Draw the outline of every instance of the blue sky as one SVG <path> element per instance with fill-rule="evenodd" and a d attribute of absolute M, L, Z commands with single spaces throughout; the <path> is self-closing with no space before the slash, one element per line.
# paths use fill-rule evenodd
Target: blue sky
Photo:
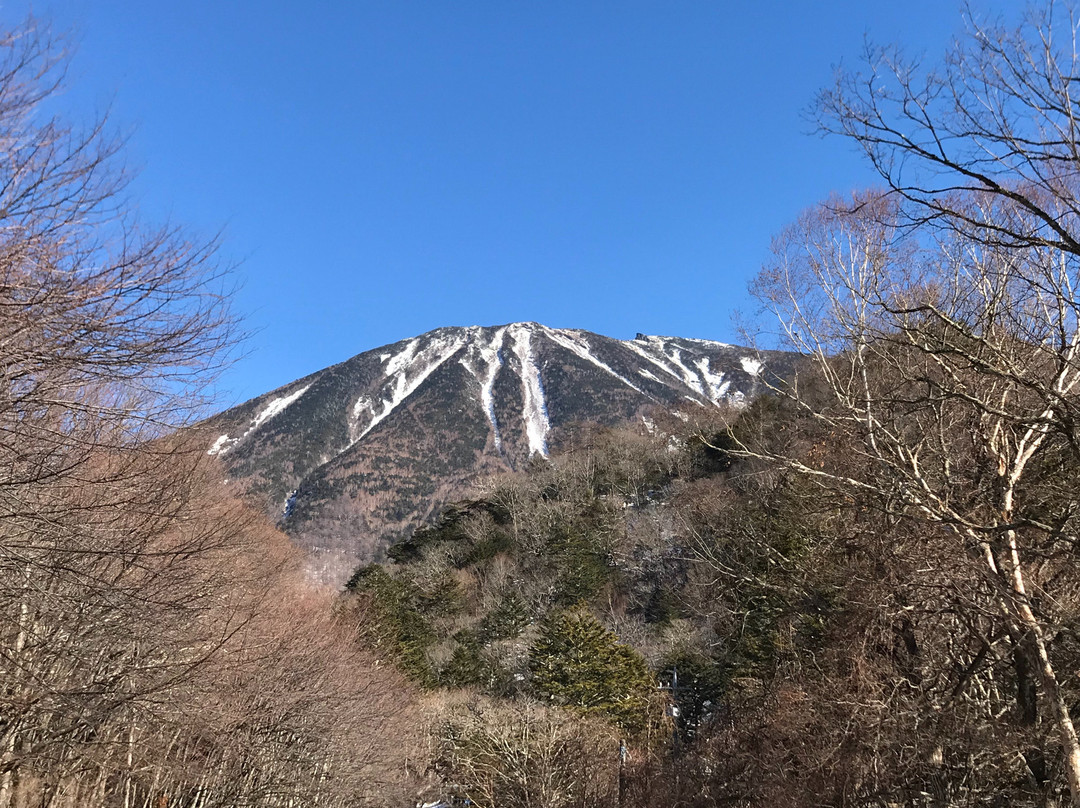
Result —
<path fill-rule="evenodd" d="M 296 0 L 148 2 L 129 0 L 39 0 L 31 8 L 79 43 L 64 102 L 76 118 L 108 108 L 114 122 L 131 134 L 127 160 L 141 171 L 134 189 L 146 217 L 186 223 L 205 235 L 224 230 L 224 257 L 238 263 L 236 310 L 252 333 L 245 354 L 223 378 L 223 404 L 240 401 L 363 351 L 443 325 L 494 324 L 527 319 L 629 339 L 639 332 L 738 341 L 730 313 L 753 308 L 744 290 L 767 254 L 770 237 L 802 210 L 834 190 L 847 191 L 874 181 L 848 143 L 816 137 L 802 116 L 838 64 L 855 64 L 866 36 L 936 58 L 963 26 L 959 3 L 948 0 L 715 2 L 391 0 L 367 2 Z M 20 19 L 32 4 L 3 1 L 5 22 Z"/>

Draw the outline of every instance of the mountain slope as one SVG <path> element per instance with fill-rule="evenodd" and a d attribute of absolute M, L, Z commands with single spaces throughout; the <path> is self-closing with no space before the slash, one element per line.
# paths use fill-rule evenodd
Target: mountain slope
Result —
<path fill-rule="evenodd" d="M 625 342 L 580 330 L 554 329 L 535 323 L 516 323 L 497 327 L 447 327 L 363 353 L 228 410 L 206 423 L 218 436 L 208 451 L 223 460 L 230 477 L 241 482 L 300 546 L 316 552 L 326 578 L 340 581 L 356 563 L 379 557 L 387 546 L 487 475 L 519 467 L 535 455 L 546 456 L 554 430 L 577 421 L 615 422 L 638 415 L 651 406 L 740 404 L 760 390 L 762 372 L 781 372 L 791 359 L 786 354 L 758 352 L 705 340 L 641 335 Z"/>

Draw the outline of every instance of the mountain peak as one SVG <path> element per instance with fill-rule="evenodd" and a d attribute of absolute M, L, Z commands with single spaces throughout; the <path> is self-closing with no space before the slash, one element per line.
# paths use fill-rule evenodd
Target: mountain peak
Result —
<path fill-rule="evenodd" d="M 217 435 L 207 450 L 222 459 L 231 478 L 241 480 L 302 546 L 323 553 L 345 554 L 350 564 L 375 557 L 450 499 L 460 497 L 481 477 L 518 467 L 534 455 L 547 456 L 553 430 L 580 421 L 611 423 L 637 416 L 650 407 L 741 405 L 760 388 L 762 367 L 780 357 L 708 340 L 638 334 L 633 340 L 619 340 L 578 329 L 554 329 L 534 321 L 492 326 L 448 326 L 363 353 L 232 408 L 207 422 Z"/>

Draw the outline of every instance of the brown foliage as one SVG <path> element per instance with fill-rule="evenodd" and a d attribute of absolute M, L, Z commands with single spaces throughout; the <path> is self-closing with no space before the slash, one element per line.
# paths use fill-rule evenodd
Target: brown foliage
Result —
<path fill-rule="evenodd" d="M 32 22 L 0 36 L 0 461 L 0 806 L 119 805 L 123 806 L 352 805 L 404 784 L 410 707 L 399 680 L 356 651 L 325 598 L 306 591 L 286 539 L 230 495 L 200 438 L 175 433 L 199 408 L 234 335 L 212 242 L 195 243 L 175 229 L 149 229 L 136 220 L 121 194 L 126 179 L 115 163 L 119 142 L 109 138 L 101 121 L 81 133 L 57 120 L 41 120 L 40 104 L 56 90 L 65 65 L 62 51 Z"/>

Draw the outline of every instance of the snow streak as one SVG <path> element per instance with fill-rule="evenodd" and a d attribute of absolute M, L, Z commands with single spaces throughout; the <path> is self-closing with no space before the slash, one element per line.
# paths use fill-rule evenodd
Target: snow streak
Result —
<path fill-rule="evenodd" d="M 266 421 L 282 412 L 310 389 L 310 384 L 296 391 L 270 401 L 252 420 L 247 430 L 240 437 L 232 438 L 227 434 L 221 435 L 209 449 L 208 455 L 223 454 L 246 437 Z"/>
<path fill-rule="evenodd" d="M 640 394 L 647 395 L 640 388 L 618 373 L 591 353 L 588 344 L 578 334 L 564 330 L 558 330 L 542 327 L 545 333 L 551 340 L 605 371 Z"/>
<path fill-rule="evenodd" d="M 711 370 L 711 357 L 697 355 L 695 344 L 712 349 L 730 347 L 726 343 L 686 338 L 668 338 L 653 336 L 642 336 L 622 343 L 641 357 L 690 389 L 706 400 L 716 404 L 723 402 L 737 403 L 742 396 L 737 392 L 730 392 L 732 382 L 724 377 L 724 372 Z M 748 359 L 742 359 L 742 368 L 752 376 L 757 372 L 751 369 L 752 364 L 759 369 L 761 365 Z M 650 378 L 644 371 L 639 370 L 640 375 Z"/>
<path fill-rule="evenodd" d="M 310 388 L 310 384 L 288 395 L 276 399 L 270 402 L 254 419 L 248 432 L 257 428 L 267 420 L 279 414 L 298 399 Z"/>
<path fill-rule="evenodd" d="M 644 338 L 650 351 L 636 340 L 623 343 L 640 356 L 661 369 L 702 396 L 707 397 L 700 378 L 693 370 L 684 364 L 681 359 L 682 351 L 678 348 L 671 348 L 670 355 L 666 350 L 669 346 L 661 338 L 649 336 Z M 659 353 L 659 357 L 652 352 Z"/>
<path fill-rule="evenodd" d="M 538 453 L 545 457 L 548 453 L 546 438 L 550 428 L 543 388 L 539 372 L 532 349 L 531 340 L 532 334 L 527 324 L 517 324 L 510 326 L 513 343 L 513 350 L 519 361 L 524 403 L 523 412 L 530 455 Z"/>
<path fill-rule="evenodd" d="M 462 335 L 453 338 L 441 337 L 432 338 L 424 347 L 418 350 L 420 339 L 410 340 L 398 355 L 386 355 L 386 379 L 383 383 L 377 401 L 371 396 L 365 394 L 358 397 L 353 407 L 352 415 L 355 422 L 356 435 L 350 445 L 361 439 L 384 420 L 424 382 L 429 376 L 462 348 L 467 340 Z M 370 413 L 370 419 L 362 430 L 359 429 L 360 418 L 365 412 Z"/>
<path fill-rule="evenodd" d="M 496 331 L 489 344 L 485 345 L 478 340 L 473 340 L 469 355 L 459 361 L 473 374 L 481 384 L 481 404 L 491 425 L 496 450 L 502 453 L 502 442 L 494 407 L 493 388 L 496 377 L 503 364 L 502 349 L 506 330 L 506 326 Z M 475 364 L 477 352 L 483 369 Z"/>
<path fill-rule="evenodd" d="M 708 388 L 708 396 L 710 400 L 717 404 L 723 399 L 730 385 L 730 381 L 725 381 L 723 372 L 713 373 L 710 368 L 710 361 L 708 357 L 701 357 L 693 363 L 698 369 L 704 381 Z"/>

